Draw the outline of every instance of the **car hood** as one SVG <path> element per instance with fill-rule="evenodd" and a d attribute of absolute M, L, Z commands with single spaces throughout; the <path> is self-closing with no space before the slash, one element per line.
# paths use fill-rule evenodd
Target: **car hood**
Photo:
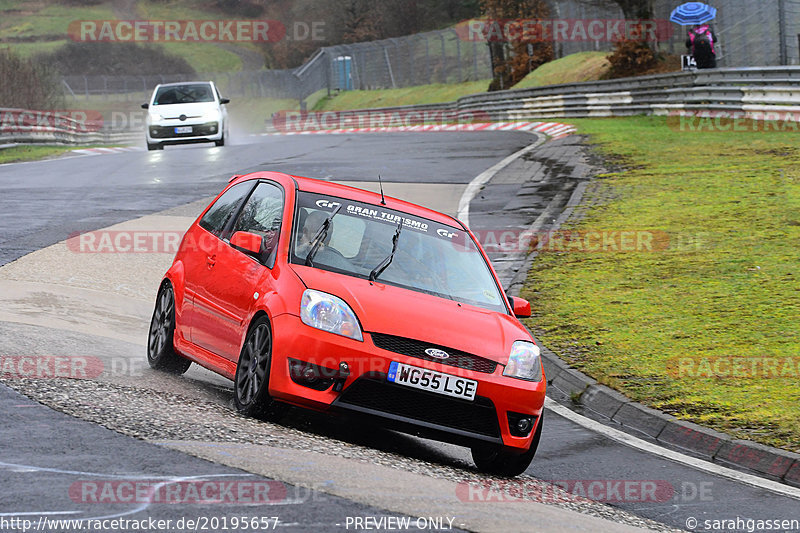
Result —
<path fill-rule="evenodd" d="M 347 302 L 357 315 L 365 331 L 415 339 L 481 356 L 505 365 L 514 340 L 532 340 L 527 331 L 514 317 L 446 299 L 375 282 L 300 265 L 291 265 L 307 287 L 338 296 Z"/>
<path fill-rule="evenodd" d="M 149 108 L 150 112 L 166 118 L 177 118 L 183 115 L 190 117 L 198 117 L 210 111 L 218 110 L 218 105 L 214 102 L 204 102 L 202 103 L 189 103 L 177 104 L 155 105 Z"/>

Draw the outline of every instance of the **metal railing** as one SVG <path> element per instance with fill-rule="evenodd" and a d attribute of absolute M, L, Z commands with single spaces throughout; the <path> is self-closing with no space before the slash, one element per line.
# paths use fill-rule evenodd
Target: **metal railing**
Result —
<path fill-rule="evenodd" d="M 396 108 L 382 108 L 384 112 L 445 110 L 453 113 L 456 120 L 463 117 L 480 116 L 495 122 L 565 118 L 626 116 L 648 114 L 663 115 L 685 111 L 722 111 L 742 113 L 746 116 L 758 118 L 767 113 L 795 113 L 800 121 L 800 66 L 733 69 L 720 69 L 674 73 L 605 81 L 598 81 L 484 93 L 463 97 L 454 102 L 420 106 L 404 106 Z M 82 133 L 74 128 L 42 128 L 33 123 L 27 130 L 18 123 L 11 123 L 9 128 L 4 121 L 0 128 L 0 141 L 11 142 L 31 141 L 76 142 L 98 141 L 115 132 L 106 131 Z"/>

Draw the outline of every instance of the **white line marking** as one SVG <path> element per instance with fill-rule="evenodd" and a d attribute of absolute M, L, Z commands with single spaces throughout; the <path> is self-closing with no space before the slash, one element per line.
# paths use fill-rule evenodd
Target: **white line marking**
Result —
<path fill-rule="evenodd" d="M 0 513 L 0 517 L 11 516 L 28 516 L 51 515 L 70 515 L 79 514 L 83 511 L 51 511 L 33 512 L 29 512 L 25 512 L 9 513 Z"/>
<path fill-rule="evenodd" d="M 467 226 L 469 226 L 469 204 L 479 191 L 492 177 L 519 157 L 537 148 L 547 140 L 545 136 L 528 131 L 539 138 L 532 144 L 507 157 L 498 163 L 483 172 L 477 176 L 468 184 L 459 201 L 457 214 L 457 218 Z"/>
<path fill-rule="evenodd" d="M 665 458 L 677 463 L 681 464 L 744 484 L 800 500 L 800 489 L 796 488 L 774 481 L 731 469 L 702 459 L 694 458 L 643 440 L 617 429 L 585 417 L 573 411 L 547 397 L 545 404 L 547 409 L 589 430 L 600 434 L 629 447 Z"/>

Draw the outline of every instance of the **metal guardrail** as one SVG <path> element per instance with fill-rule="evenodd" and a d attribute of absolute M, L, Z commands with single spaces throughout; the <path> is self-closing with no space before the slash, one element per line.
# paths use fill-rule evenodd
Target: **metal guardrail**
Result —
<path fill-rule="evenodd" d="M 685 72 L 603 81 L 598 81 L 496 92 L 462 97 L 456 104 L 458 110 L 465 112 L 480 110 L 489 113 L 492 119 L 497 121 L 538 119 L 625 116 L 643 114 L 665 115 L 671 112 L 707 110 L 751 113 L 776 112 L 800 112 L 800 67 L 762 67 L 764 68 L 721 69 Z"/>
<path fill-rule="evenodd" d="M 89 116 L 84 112 L 71 113 L 67 111 L 45 111 L 9 108 L 0 108 L 0 143 L 31 144 L 39 143 L 50 144 L 105 144 L 128 143 L 140 138 L 140 133 L 128 131 L 113 131 L 103 128 L 102 116 L 98 113 L 94 116 Z"/>
<path fill-rule="evenodd" d="M 484 93 L 463 97 L 455 102 L 414 106 L 406 106 L 372 109 L 377 112 L 422 112 L 436 110 L 454 112 L 457 120 L 479 115 L 485 120 L 498 122 L 640 115 L 664 115 L 707 111 L 736 113 L 740 116 L 760 119 L 769 118 L 769 114 L 792 113 L 800 120 L 800 66 L 726 69 L 672 73 L 614 80 L 588 82 Z M 112 143 L 132 140 L 130 133 L 104 130 L 85 131 L 85 126 L 62 121 L 57 128 L 51 125 L 44 127 L 34 120 L 30 123 L 0 121 L 0 142 Z M 10 111 L 18 114 L 24 110 L 0 110 L 0 114 Z"/>

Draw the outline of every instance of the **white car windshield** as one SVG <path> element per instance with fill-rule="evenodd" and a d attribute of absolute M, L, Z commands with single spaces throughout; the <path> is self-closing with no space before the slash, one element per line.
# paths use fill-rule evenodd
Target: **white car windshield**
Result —
<path fill-rule="evenodd" d="M 165 86 L 160 87 L 157 92 L 154 100 L 153 105 L 168 105 L 188 103 L 209 102 L 214 102 L 214 97 L 212 87 L 207 83 L 199 83 L 195 84 L 188 84 Z"/>
<path fill-rule="evenodd" d="M 368 279 L 473 305 L 500 312 L 507 313 L 499 287 L 484 258 L 469 234 L 462 229 L 387 208 L 331 196 L 298 192 L 290 262 Z"/>

